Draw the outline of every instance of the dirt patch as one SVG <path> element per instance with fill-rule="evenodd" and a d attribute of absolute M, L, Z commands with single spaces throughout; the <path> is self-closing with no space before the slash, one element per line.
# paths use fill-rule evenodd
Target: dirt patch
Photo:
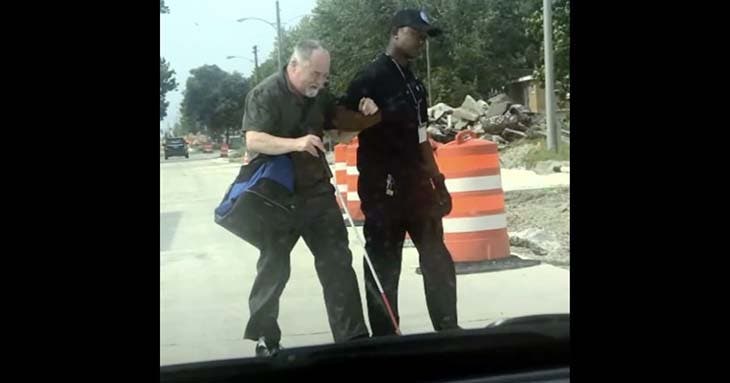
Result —
<path fill-rule="evenodd" d="M 568 186 L 553 188 L 513 191 L 505 192 L 505 198 L 507 214 L 507 225 L 510 235 L 530 229 L 538 229 L 546 231 L 556 238 L 560 246 L 556 249 L 550 251 L 543 255 L 539 255 L 533 250 L 523 245 L 517 246 L 512 246 L 512 253 L 521 257 L 529 259 L 537 259 L 550 264 L 564 267 L 570 265 L 570 204 L 570 194 Z"/>

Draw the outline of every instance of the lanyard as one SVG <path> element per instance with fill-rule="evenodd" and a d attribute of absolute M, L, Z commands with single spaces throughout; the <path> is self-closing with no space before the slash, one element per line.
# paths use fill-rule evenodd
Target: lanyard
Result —
<path fill-rule="evenodd" d="M 405 83 L 405 84 L 409 91 L 414 103 L 417 112 L 419 128 L 422 125 L 420 109 L 420 104 L 416 98 L 414 93 L 403 71 L 400 66 L 395 59 L 394 60 L 389 54 L 388 56 L 394 64 L 400 73 Z"/>

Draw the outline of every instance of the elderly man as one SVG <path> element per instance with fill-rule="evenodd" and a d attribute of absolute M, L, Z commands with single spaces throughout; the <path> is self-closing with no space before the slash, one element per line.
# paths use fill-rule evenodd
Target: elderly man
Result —
<path fill-rule="evenodd" d="M 334 100 L 323 88 L 328 78 L 330 67 L 330 55 L 317 41 L 308 40 L 297 44 L 287 66 L 264 80 L 248 93 L 243 122 L 249 158 L 252 163 L 273 155 L 288 154 L 294 164 L 295 182 L 295 218 L 291 224 L 271 231 L 260 250 L 256 278 L 249 297 L 250 318 L 245 330 L 244 338 L 257 341 L 256 356 L 265 356 L 275 354 L 280 348 L 281 331 L 277 322 L 280 297 L 290 275 L 290 252 L 301 235 L 314 257 L 316 271 L 322 286 L 331 331 L 336 342 L 340 342 L 370 336 L 364 320 L 356 276 L 352 267 L 352 255 L 349 249 L 347 233 L 323 156 L 324 148 L 321 138 L 325 129 L 361 130 L 380 121 L 378 116 L 368 116 L 335 105 Z M 360 105 L 365 111 L 373 108 L 372 100 L 362 99 Z"/>

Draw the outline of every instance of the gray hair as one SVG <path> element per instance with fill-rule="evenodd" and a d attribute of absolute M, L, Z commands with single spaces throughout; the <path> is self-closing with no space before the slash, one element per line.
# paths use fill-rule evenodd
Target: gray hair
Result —
<path fill-rule="evenodd" d="M 307 39 L 308 40 L 303 40 L 297 43 L 291 56 L 289 62 L 290 64 L 295 63 L 302 63 L 310 60 L 312 54 L 316 49 L 326 50 L 319 41 L 315 40 Z"/>

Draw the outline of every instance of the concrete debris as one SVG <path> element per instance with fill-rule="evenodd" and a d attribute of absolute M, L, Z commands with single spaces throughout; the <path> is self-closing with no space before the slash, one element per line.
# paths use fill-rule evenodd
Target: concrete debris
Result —
<path fill-rule="evenodd" d="M 468 121 L 470 122 L 474 122 L 478 120 L 479 116 L 479 114 L 475 112 L 473 112 L 467 109 L 461 107 L 453 110 L 453 118 L 455 118 Z"/>
<path fill-rule="evenodd" d="M 504 195 L 508 232 L 510 239 L 512 253 L 527 259 L 538 259 L 545 263 L 560 266 L 570 265 L 570 187 L 551 187 L 538 189 L 505 191 Z M 517 246 L 513 244 L 526 244 L 529 246 Z M 540 233 L 545 230 L 548 234 Z"/>
<path fill-rule="evenodd" d="M 461 109 L 469 111 L 477 115 L 478 116 L 483 113 L 483 111 L 482 107 L 478 104 L 476 100 L 469 95 L 467 95 L 464 100 L 460 108 Z"/>
<path fill-rule="evenodd" d="M 523 138 L 527 137 L 527 134 L 520 131 L 508 128 L 505 128 L 502 133 L 506 138 L 510 139 L 516 139 Z"/>
<path fill-rule="evenodd" d="M 562 168 L 567 167 L 569 171 L 569 161 L 559 161 L 549 160 L 547 161 L 540 161 L 536 163 L 534 169 L 535 173 L 542 175 L 550 174 L 558 172 L 561 172 Z"/>
<path fill-rule="evenodd" d="M 444 134 L 440 129 L 435 126 L 428 126 L 427 128 L 427 132 L 429 135 L 436 136 L 443 136 Z"/>
<path fill-rule="evenodd" d="M 490 104 L 489 108 L 486 113 L 486 117 L 500 116 L 505 114 L 508 110 L 512 104 L 508 101 L 504 101 L 502 102 L 498 102 Z"/>
<path fill-rule="evenodd" d="M 498 144 L 507 144 L 510 142 L 498 135 L 491 135 L 491 140 L 489 140 Z"/>
<path fill-rule="evenodd" d="M 533 228 L 529 228 L 522 231 L 514 233 L 510 233 L 510 245 L 515 246 L 529 248 L 534 254 L 542 256 L 559 251 L 561 247 L 560 242 L 555 234 L 541 229 Z"/>
<path fill-rule="evenodd" d="M 504 93 L 491 98 L 489 102 L 482 100 L 476 100 L 468 94 L 461 105 L 455 108 L 443 103 L 436 104 L 428 110 L 429 122 L 429 133 L 434 140 L 444 143 L 449 142 L 461 130 L 468 129 L 476 133 L 480 138 L 489 140 L 502 145 L 528 138 L 546 137 L 546 126 L 544 116 L 533 112 L 526 106 L 514 103 Z"/>
<path fill-rule="evenodd" d="M 530 112 L 529 108 L 523 105 L 519 104 L 512 104 L 509 109 L 511 114 L 519 116 L 528 116 Z"/>
<path fill-rule="evenodd" d="M 455 129 L 456 131 L 460 131 L 464 129 L 468 124 L 470 122 L 463 120 L 457 120 L 455 124 Z"/>
<path fill-rule="evenodd" d="M 437 127 L 433 126 L 428 126 L 427 131 L 431 139 L 440 143 L 447 143 L 452 141 L 455 139 L 456 131 L 452 130 L 442 130 Z"/>
<path fill-rule="evenodd" d="M 479 135 L 486 133 L 480 122 L 476 122 L 475 124 L 470 127 L 471 130 Z"/>
<path fill-rule="evenodd" d="M 483 100 L 482 100 L 477 101 L 477 102 L 481 109 L 482 113 L 487 111 L 489 107 L 489 104 Z"/>
<path fill-rule="evenodd" d="M 432 121 L 436 121 L 442 118 L 444 115 L 452 113 L 453 108 L 444 103 L 439 103 L 428 109 L 428 113 L 429 117 Z"/>
<path fill-rule="evenodd" d="M 489 104 L 498 103 L 500 102 L 511 101 L 509 97 L 505 94 L 503 93 L 501 93 L 493 97 L 488 100 Z"/>

